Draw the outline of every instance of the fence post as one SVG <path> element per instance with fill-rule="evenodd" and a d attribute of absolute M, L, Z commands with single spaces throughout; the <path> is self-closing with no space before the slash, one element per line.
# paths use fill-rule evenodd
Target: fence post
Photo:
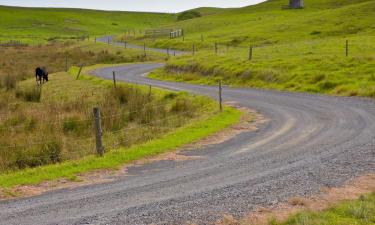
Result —
<path fill-rule="evenodd" d="M 113 72 L 113 76 L 114 88 L 116 88 L 116 74 L 114 70 Z"/>
<path fill-rule="evenodd" d="M 152 93 L 152 85 L 149 85 L 149 97 L 151 97 Z"/>
<path fill-rule="evenodd" d="M 193 44 L 193 55 L 195 55 L 195 44 Z"/>
<path fill-rule="evenodd" d="M 169 58 L 170 55 L 169 48 L 167 48 L 167 55 Z"/>
<path fill-rule="evenodd" d="M 146 51 L 146 43 L 144 43 L 144 56 L 146 57 L 147 56 Z"/>
<path fill-rule="evenodd" d="M 96 43 L 97 42 L 97 38 L 95 36 L 94 43 Z"/>
<path fill-rule="evenodd" d="M 222 104 L 222 82 L 220 79 L 219 84 L 219 103 L 220 111 L 224 110 L 223 109 Z"/>
<path fill-rule="evenodd" d="M 110 43 L 110 39 L 111 38 L 107 37 L 107 42 L 108 46 Z"/>
<path fill-rule="evenodd" d="M 218 52 L 218 45 L 216 41 L 215 43 L 215 53 L 217 56 Z"/>
<path fill-rule="evenodd" d="M 250 46 L 249 51 L 249 61 L 252 61 L 253 55 L 253 46 Z"/>
<path fill-rule="evenodd" d="M 77 75 L 76 80 L 78 80 L 83 68 L 84 64 L 83 63 L 80 67 L 80 68 Z"/>
<path fill-rule="evenodd" d="M 101 124 L 100 111 L 99 107 L 94 107 L 93 110 L 94 117 L 95 123 L 96 142 L 96 149 L 97 153 L 99 156 L 103 156 L 104 154 L 104 148 L 102 144 L 102 131 Z"/>
<path fill-rule="evenodd" d="M 346 40 L 346 57 L 350 56 L 349 55 L 349 42 L 350 41 Z"/>

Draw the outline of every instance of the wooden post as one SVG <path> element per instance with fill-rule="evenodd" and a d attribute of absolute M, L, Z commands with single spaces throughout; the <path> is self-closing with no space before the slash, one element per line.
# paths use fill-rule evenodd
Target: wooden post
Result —
<path fill-rule="evenodd" d="M 174 56 L 176 56 L 176 51 L 174 51 Z"/>
<path fill-rule="evenodd" d="M 68 54 L 66 54 L 65 57 L 65 71 L 68 72 Z"/>
<path fill-rule="evenodd" d="M 224 110 L 223 109 L 222 104 L 222 83 L 223 82 L 219 81 L 219 103 L 220 111 Z"/>
<path fill-rule="evenodd" d="M 146 51 L 146 43 L 144 43 L 144 56 L 146 57 L 147 56 Z"/>
<path fill-rule="evenodd" d="M 116 88 L 116 74 L 114 70 L 113 72 L 113 76 L 114 88 Z"/>
<path fill-rule="evenodd" d="M 149 85 L 149 97 L 151 97 L 152 93 L 152 87 L 153 86 Z"/>
<path fill-rule="evenodd" d="M 193 55 L 195 55 L 195 44 L 193 44 Z"/>
<path fill-rule="evenodd" d="M 169 49 L 168 47 L 167 49 L 167 56 L 169 57 L 170 56 Z"/>
<path fill-rule="evenodd" d="M 350 41 L 346 40 L 346 57 L 350 56 L 349 55 L 349 42 Z"/>
<path fill-rule="evenodd" d="M 97 38 L 95 36 L 94 43 L 96 43 L 97 42 Z"/>
<path fill-rule="evenodd" d="M 218 45 L 216 41 L 215 43 L 215 53 L 217 56 L 218 52 Z"/>
<path fill-rule="evenodd" d="M 97 153 L 99 156 L 103 156 L 104 154 L 104 148 L 102 144 L 102 131 L 101 124 L 100 111 L 99 107 L 94 107 L 93 110 L 95 124 L 96 142 L 96 149 Z"/>
<path fill-rule="evenodd" d="M 77 75 L 76 80 L 78 80 L 83 68 L 84 64 L 83 63 L 80 67 L 80 68 Z"/>
<path fill-rule="evenodd" d="M 125 49 L 127 49 L 127 42 L 125 40 L 124 45 Z"/>
<path fill-rule="evenodd" d="M 107 37 L 107 42 L 108 46 L 110 43 L 110 39 L 111 38 Z"/>
<path fill-rule="evenodd" d="M 249 61 L 252 61 L 253 55 L 253 46 L 250 46 L 249 51 Z"/>

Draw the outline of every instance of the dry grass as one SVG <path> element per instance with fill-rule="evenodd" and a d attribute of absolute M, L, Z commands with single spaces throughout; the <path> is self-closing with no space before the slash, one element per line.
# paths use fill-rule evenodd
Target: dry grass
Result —
<path fill-rule="evenodd" d="M 203 100 L 193 101 L 192 97 L 184 94 L 157 93 L 150 93 L 134 86 L 120 85 L 116 90 L 101 84 L 84 80 L 76 80 L 69 73 L 57 73 L 50 75 L 50 82 L 38 88 L 35 83 L 34 72 L 36 66 L 46 65 L 50 73 L 65 70 L 65 54 L 69 53 L 69 65 L 83 63 L 87 65 L 99 63 L 111 63 L 135 61 L 139 60 L 138 52 L 128 52 L 128 57 L 111 46 L 108 50 L 104 50 L 107 46 L 77 43 L 55 43 L 44 46 L 15 46 L 0 48 L 0 53 L 8 56 L 0 58 L 0 77 L 5 80 L 0 88 L 0 172 L 61 162 L 70 159 L 76 159 L 94 153 L 93 127 L 92 110 L 93 106 L 101 106 L 105 145 L 108 150 L 122 146 L 129 146 L 155 138 L 185 124 L 192 118 L 196 117 L 201 106 L 205 104 Z"/>

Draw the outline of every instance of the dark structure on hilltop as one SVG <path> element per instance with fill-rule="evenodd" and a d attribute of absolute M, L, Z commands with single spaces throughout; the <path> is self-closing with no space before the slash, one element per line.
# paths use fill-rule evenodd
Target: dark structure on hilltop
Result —
<path fill-rule="evenodd" d="M 289 8 L 297 9 L 305 7 L 304 6 L 304 1 L 302 0 L 289 0 Z"/>

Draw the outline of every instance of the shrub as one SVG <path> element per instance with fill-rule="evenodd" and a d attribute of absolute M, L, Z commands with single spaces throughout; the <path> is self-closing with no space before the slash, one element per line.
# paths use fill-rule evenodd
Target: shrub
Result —
<path fill-rule="evenodd" d="M 26 86 L 22 88 L 17 88 L 16 93 L 16 97 L 19 98 L 20 98 L 28 102 L 40 102 L 42 92 L 42 88 L 40 87 L 30 86 Z"/>
<path fill-rule="evenodd" d="M 180 21 L 196 18 L 203 16 L 197 11 L 191 10 L 190 11 L 186 11 L 179 14 L 177 18 L 178 21 Z"/>

